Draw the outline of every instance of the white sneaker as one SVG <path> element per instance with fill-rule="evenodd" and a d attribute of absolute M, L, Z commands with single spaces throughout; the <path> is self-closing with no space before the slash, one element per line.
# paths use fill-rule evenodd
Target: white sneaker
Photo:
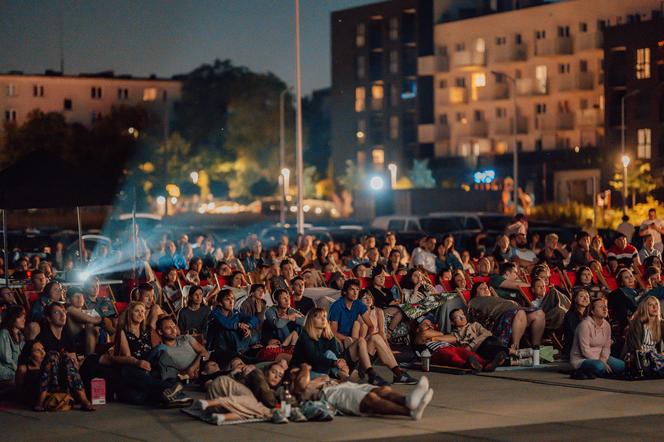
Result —
<path fill-rule="evenodd" d="M 212 420 L 214 424 L 219 425 L 223 425 L 221 424 L 225 421 L 225 417 L 224 414 L 220 413 L 215 413 L 211 415 L 211 420 Z"/>
<path fill-rule="evenodd" d="M 519 366 L 526 367 L 531 367 L 534 365 L 533 362 L 533 358 L 531 357 L 527 358 L 525 358 L 519 359 L 518 364 Z"/>
<path fill-rule="evenodd" d="M 406 405 L 411 411 L 416 409 L 429 389 L 429 382 L 427 376 L 422 376 L 412 392 L 406 397 Z"/>
<path fill-rule="evenodd" d="M 534 353 L 534 350 L 531 348 L 523 348 L 525 349 L 521 349 L 517 350 L 517 354 L 519 358 L 523 358 L 532 357 Z"/>
<path fill-rule="evenodd" d="M 423 415 L 425 409 L 431 401 L 433 397 L 433 393 L 434 393 L 433 389 L 429 389 L 423 397 L 420 403 L 415 410 L 412 410 L 410 414 L 412 419 L 417 421 L 421 419 Z"/>
<path fill-rule="evenodd" d="M 197 411 L 202 411 L 206 410 L 208 406 L 208 402 L 205 400 L 200 399 L 193 402 L 191 409 Z"/>

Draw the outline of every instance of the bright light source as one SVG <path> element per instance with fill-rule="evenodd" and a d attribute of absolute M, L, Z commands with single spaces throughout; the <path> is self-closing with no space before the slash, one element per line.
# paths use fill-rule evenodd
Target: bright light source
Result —
<path fill-rule="evenodd" d="M 91 275 L 90 272 L 86 271 L 83 271 L 79 273 L 78 277 L 80 281 L 84 281 L 88 279 Z"/>
<path fill-rule="evenodd" d="M 375 176 L 370 179 L 370 180 L 369 184 L 372 190 L 377 191 L 378 191 L 383 189 L 385 184 L 383 178 L 379 176 Z"/>
<path fill-rule="evenodd" d="M 198 208 L 198 213 L 203 214 L 206 212 L 206 208 L 203 206 Z"/>
<path fill-rule="evenodd" d="M 316 207 L 314 210 L 315 214 L 319 214 L 318 215 L 322 214 L 323 211 L 321 207 Z"/>
<path fill-rule="evenodd" d="M 284 177 L 285 179 L 289 179 L 288 178 L 290 174 L 290 170 L 287 168 L 283 168 L 281 171 L 281 173 Z"/>
<path fill-rule="evenodd" d="M 290 211 L 294 213 L 297 212 L 297 206 L 293 206 L 295 205 L 291 206 L 290 207 Z"/>
<path fill-rule="evenodd" d="M 575 153 L 579 153 L 580 149 L 580 148 L 578 145 L 574 147 L 574 149 Z"/>
<path fill-rule="evenodd" d="M 311 209 L 309 205 L 304 205 L 303 208 L 303 210 L 305 213 L 310 211 L 310 209 Z"/>
<path fill-rule="evenodd" d="M 170 201 L 173 205 L 177 204 L 177 200 L 178 201 L 176 197 L 172 197 L 170 200 Z"/>
<path fill-rule="evenodd" d="M 356 132 L 356 137 L 359 139 L 363 139 L 365 135 L 363 131 L 360 130 Z"/>
<path fill-rule="evenodd" d="M 199 180 L 199 176 L 198 172 L 194 171 L 193 170 L 190 174 L 190 177 L 193 183 L 196 184 L 197 184 L 198 180 Z"/>
<path fill-rule="evenodd" d="M 621 160 L 624 167 L 626 168 L 629 166 L 630 162 L 630 157 L 627 155 L 623 155 Z"/>
<path fill-rule="evenodd" d="M 478 184 L 488 184 L 494 181 L 495 177 L 495 171 L 493 170 L 485 170 L 483 171 L 479 171 L 475 173 L 474 172 L 473 179 L 474 177 L 474 182 Z"/>
<path fill-rule="evenodd" d="M 163 196 L 159 196 L 156 198 L 156 202 L 160 205 L 164 205 L 166 202 L 166 198 Z"/>
<path fill-rule="evenodd" d="M 134 134 L 135 130 L 135 128 L 133 127 L 129 127 L 128 129 L 128 133 L 130 134 Z"/>

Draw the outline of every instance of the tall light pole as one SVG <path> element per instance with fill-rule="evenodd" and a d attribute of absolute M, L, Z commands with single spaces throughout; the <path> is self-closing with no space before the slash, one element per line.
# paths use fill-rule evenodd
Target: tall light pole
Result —
<path fill-rule="evenodd" d="M 513 189 L 514 212 L 515 216 L 518 212 L 518 150 L 517 144 L 518 122 L 517 91 L 516 88 L 516 79 L 513 77 L 503 72 L 495 71 L 490 71 L 497 81 L 497 79 L 502 77 L 507 79 L 511 83 L 512 89 L 511 93 L 512 97 L 514 120 L 512 129 L 512 133 L 514 141 L 513 152 L 513 182 L 514 180 Z"/>
<path fill-rule="evenodd" d="M 627 199 L 627 185 L 626 181 L 627 171 L 627 167 L 629 163 L 629 158 L 626 154 L 626 133 L 625 110 L 625 101 L 627 97 L 633 96 L 639 93 L 639 89 L 635 89 L 624 95 L 621 99 L 621 157 L 623 165 L 623 215 L 626 215 Z"/>
<path fill-rule="evenodd" d="M 280 94 L 279 100 L 280 106 L 280 173 L 279 182 L 281 186 L 280 211 L 280 222 L 283 227 L 285 220 L 286 210 L 285 205 L 286 191 L 285 178 L 283 172 L 286 167 L 285 162 L 285 94 L 291 89 L 286 87 Z"/>
<path fill-rule="evenodd" d="M 629 165 L 630 161 L 630 156 L 624 154 L 621 159 L 623 166 L 623 215 L 626 215 L 627 201 L 628 194 L 627 187 L 627 169 Z"/>
<path fill-rule="evenodd" d="M 296 162 L 297 184 L 297 228 L 298 234 L 304 234 L 304 229 L 303 192 L 303 157 L 302 114 L 301 71 L 300 46 L 300 21 L 299 0 L 295 0 L 296 52 Z"/>
<path fill-rule="evenodd" d="M 389 164 L 388 165 L 388 169 L 390 173 L 391 183 L 391 187 L 393 190 L 396 186 L 397 180 L 397 166 L 395 163 L 391 163 Z"/>

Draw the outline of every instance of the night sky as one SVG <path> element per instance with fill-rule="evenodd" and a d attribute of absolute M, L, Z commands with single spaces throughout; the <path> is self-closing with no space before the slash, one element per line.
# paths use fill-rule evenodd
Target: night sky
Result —
<path fill-rule="evenodd" d="M 261 72 L 272 71 L 291 85 L 295 83 L 294 32 L 294 0 L 211 0 L 177 1 L 135 0 L 131 1 L 69 0 L 38 1 L 32 0 L 0 0 L 0 72 L 18 70 L 28 73 L 42 73 L 47 69 L 59 70 L 58 16 L 61 7 L 63 11 L 65 60 L 65 73 L 70 75 L 107 70 L 139 76 L 154 74 L 164 77 L 187 72 L 205 62 L 229 58 L 233 62 Z M 303 93 L 330 85 L 330 11 L 375 2 L 370 0 L 301 0 Z"/>

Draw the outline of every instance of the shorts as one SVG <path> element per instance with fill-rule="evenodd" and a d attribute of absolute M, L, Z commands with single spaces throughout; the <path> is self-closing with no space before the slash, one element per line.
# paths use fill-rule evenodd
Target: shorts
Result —
<path fill-rule="evenodd" d="M 350 382 L 345 382 L 340 384 L 327 387 L 323 389 L 321 398 L 344 414 L 349 415 L 362 416 L 366 415 L 360 411 L 360 404 L 367 394 L 378 387 L 367 384 L 358 384 Z"/>

